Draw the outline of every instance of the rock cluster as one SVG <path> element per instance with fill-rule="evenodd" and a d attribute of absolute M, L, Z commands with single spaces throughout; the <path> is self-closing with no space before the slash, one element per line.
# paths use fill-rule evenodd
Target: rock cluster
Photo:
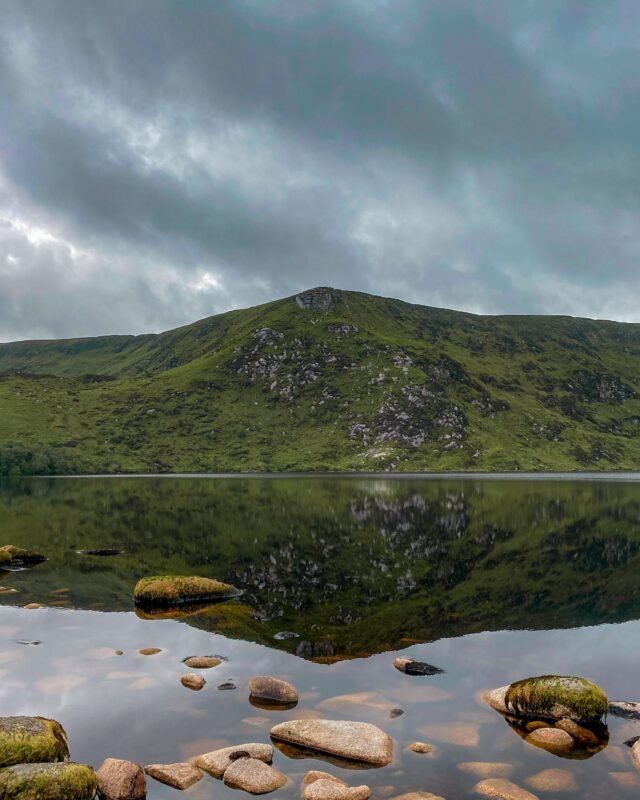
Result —
<path fill-rule="evenodd" d="M 224 748 L 194 757 L 190 762 L 193 768 L 206 772 L 213 777 L 222 779 L 227 786 L 246 791 L 252 794 L 266 794 L 284 786 L 287 781 L 287 777 L 271 766 L 273 755 L 273 746 L 259 743 L 249 743 Z"/>

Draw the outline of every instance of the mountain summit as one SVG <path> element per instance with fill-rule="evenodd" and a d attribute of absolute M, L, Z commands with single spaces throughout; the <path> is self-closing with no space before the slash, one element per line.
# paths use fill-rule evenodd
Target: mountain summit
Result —
<path fill-rule="evenodd" d="M 562 317 L 528 316 L 481 316 L 419 305 L 321 286 L 272 303 L 225 313 L 161 334 L 22 342 L 0 345 L 0 474 L 71 472 L 193 472 L 351 470 L 439 471 L 444 470 L 594 470 L 637 469 L 640 459 L 640 325 Z"/>

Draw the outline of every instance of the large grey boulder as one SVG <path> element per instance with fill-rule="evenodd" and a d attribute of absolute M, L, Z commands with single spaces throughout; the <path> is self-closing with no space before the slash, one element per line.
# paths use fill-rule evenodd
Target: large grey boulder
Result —
<path fill-rule="evenodd" d="M 275 740 L 340 758 L 369 764 L 373 766 L 385 766 L 390 763 L 393 757 L 393 743 L 391 737 L 375 725 L 359 722 L 336 720 L 293 720 L 281 723 L 271 728 L 271 737 Z"/>

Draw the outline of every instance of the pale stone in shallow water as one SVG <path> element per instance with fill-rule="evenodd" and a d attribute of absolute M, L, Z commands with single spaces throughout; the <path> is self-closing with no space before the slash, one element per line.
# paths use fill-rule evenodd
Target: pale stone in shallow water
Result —
<path fill-rule="evenodd" d="M 477 784 L 474 788 L 474 792 L 483 796 L 494 798 L 498 800 L 538 800 L 537 796 L 506 779 L 500 778 L 495 778 L 483 781 Z"/>
<path fill-rule="evenodd" d="M 302 782 L 301 787 L 302 791 L 307 786 L 315 781 L 322 779 L 332 781 L 342 786 L 347 786 L 345 781 L 329 773 L 318 770 L 310 770 L 305 776 Z"/>
<path fill-rule="evenodd" d="M 231 763 L 224 773 L 224 784 L 230 787 L 244 790 L 252 794 L 265 794 L 280 788 L 286 784 L 287 780 L 286 776 L 271 766 L 258 759 L 250 758 L 240 758 Z"/>
<path fill-rule="evenodd" d="M 160 764 L 146 765 L 145 770 L 146 774 L 158 781 L 173 788 L 183 790 L 188 788 L 198 782 L 203 776 L 203 772 L 199 769 L 189 763 L 176 763 L 172 764 Z"/>
<path fill-rule="evenodd" d="M 223 662 L 221 659 L 215 656 L 192 656 L 185 659 L 183 662 L 189 669 L 207 669 L 216 667 Z"/>
<path fill-rule="evenodd" d="M 97 776 L 89 766 L 67 762 L 69 763 L 43 763 L 19 764 L 0 771 L 0 797 L 4 800 L 73 800 L 93 800 L 97 787 Z"/>
<path fill-rule="evenodd" d="M 140 766 L 130 761 L 108 758 L 103 763 L 97 773 L 98 788 L 104 800 L 141 800 L 146 797 L 146 780 L 144 772 Z"/>
<path fill-rule="evenodd" d="M 493 777 L 495 778 L 508 776 L 513 770 L 513 766 L 505 762 L 482 762 L 476 761 L 474 762 L 463 762 L 458 765 L 458 769 L 463 772 L 473 774 L 479 777 L 488 778 Z"/>
<path fill-rule="evenodd" d="M 427 754 L 432 752 L 432 746 L 424 742 L 413 742 L 408 745 L 408 749 L 414 753 L 423 754 Z"/>
<path fill-rule="evenodd" d="M 428 792 L 418 791 L 406 793 L 392 798 L 390 800 L 444 800 L 444 798 L 438 795 Z"/>
<path fill-rule="evenodd" d="M 640 787 L 640 779 L 636 773 L 630 772 L 609 772 L 609 776 L 614 783 L 622 788 L 637 789 Z"/>
<path fill-rule="evenodd" d="M 636 769 L 640 770 L 640 739 L 632 745 L 631 750 L 631 760 Z"/>
<path fill-rule="evenodd" d="M 529 777 L 525 782 L 537 791 L 548 792 L 572 792 L 577 790 L 578 786 L 576 781 L 572 773 L 566 770 L 553 768 L 544 770 Z"/>
<path fill-rule="evenodd" d="M 226 747 L 194 757 L 191 761 L 194 765 L 216 778 L 222 777 L 226 769 L 236 760 L 249 757 L 270 764 L 273 757 L 273 747 L 267 744 L 259 743 L 250 743 Z"/>
<path fill-rule="evenodd" d="M 322 701 L 315 707 L 320 711 L 335 711 L 339 712 L 348 706 L 374 711 L 391 712 L 394 708 L 394 704 L 388 700 L 382 695 L 376 692 L 359 692 L 355 693 L 333 696 Z"/>
<path fill-rule="evenodd" d="M 391 762 L 393 755 L 393 743 L 390 737 L 376 726 L 366 723 L 349 721 L 317 720 L 291 720 L 275 726 L 271 729 L 271 736 L 276 740 L 341 758 L 368 763 L 377 766 L 385 766 Z"/>
<path fill-rule="evenodd" d="M 284 680 L 268 676 L 255 676 L 250 679 L 249 683 L 250 697 L 252 700 L 270 704 L 281 705 L 290 705 L 298 702 L 298 691 L 294 685 Z"/>
<path fill-rule="evenodd" d="M 331 777 L 327 778 L 320 778 L 310 783 L 303 788 L 302 794 L 303 800 L 367 800 L 371 795 L 371 788 L 365 785 L 350 787 L 338 782 Z"/>
<path fill-rule="evenodd" d="M 462 722 L 453 722 L 430 726 L 420 729 L 421 733 L 428 737 L 447 744 L 451 744 L 463 747 L 478 747 L 480 736 L 478 723 Z"/>
<path fill-rule="evenodd" d="M 150 656 L 158 654 L 163 651 L 159 648 L 155 648 L 151 647 L 153 648 L 143 648 L 138 651 L 139 654 L 145 656 Z"/>
<path fill-rule="evenodd" d="M 575 742 L 572 736 L 565 731 L 555 728 L 546 727 L 535 730 L 526 737 L 525 741 L 535 746 L 557 755 L 564 756 L 570 754 L 575 747 Z"/>
<path fill-rule="evenodd" d="M 192 690 L 197 691 L 201 690 L 204 686 L 206 682 L 203 676 L 193 673 L 189 673 L 182 676 L 180 680 L 183 686 Z"/>
<path fill-rule="evenodd" d="M 60 724 L 55 720 L 39 717 L 15 716 L 17 717 L 0 717 L 0 768 L 18 764 L 54 762 L 63 761 L 69 757 L 66 733 Z"/>

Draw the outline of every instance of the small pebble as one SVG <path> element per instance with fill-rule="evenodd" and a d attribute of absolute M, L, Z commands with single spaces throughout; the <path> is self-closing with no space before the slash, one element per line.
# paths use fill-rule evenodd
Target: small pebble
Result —
<path fill-rule="evenodd" d="M 218 690 L 234 690 L 237 688 L 233 681 L 229 680 L 217 686 Z"/>
<path fill-rule="evenodd" d="M 145 656 L 151 656 L 159 653 L 162 652 L 161 649 L 157 648 L 143 648 L 138 651 L 139 654 Z"/>
<path fill-rule="evenodd" d="M 390 718 L 393 719 L 403 715 L 405 713 L 403 709 L 399 708 L 394 708 L 390 710 L 389 715 Z"/>
<path fill-rule="evenodd" d="M 432 746 L 424 742 L 412 742 L 408 747 L 408 749 L 415 753 L 424 754 L 430 753 L 432 750 Z"/>

